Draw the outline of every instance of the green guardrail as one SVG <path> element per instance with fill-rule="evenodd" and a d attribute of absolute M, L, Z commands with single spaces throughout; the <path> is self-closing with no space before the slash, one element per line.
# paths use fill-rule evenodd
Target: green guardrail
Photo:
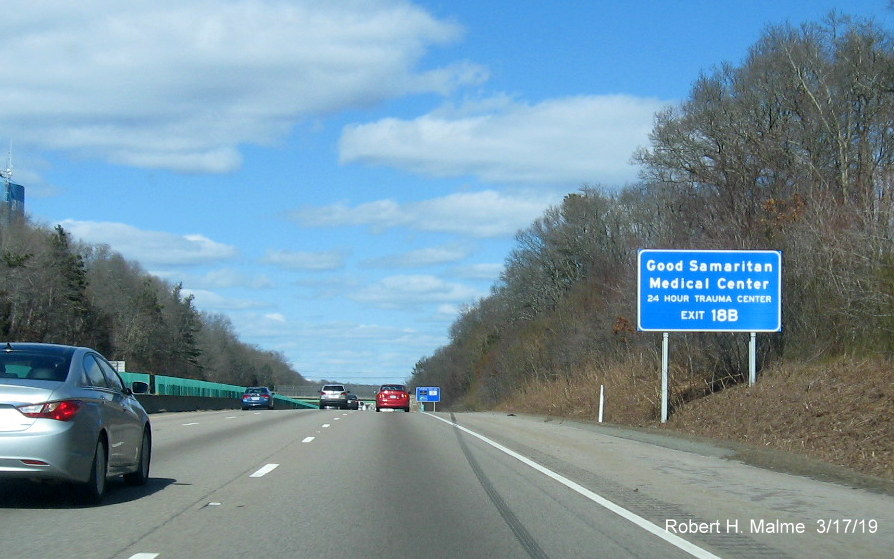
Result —
<path fill-rule="evenodd" d="M 194 397 L 232 398 L 236 399 L 241 397 L 245 390 L 243 386 L 233 385 L 200 380 L 149 374 L 145 373 L 121 372 L 120 376 L 129 385 L 135 381 L 146 382 L 150 387 L 150 393 L 156 395 L 188 396 Z M 313 407 L 300 400 L 287 397 L 276 393 L 273 399 L 309 407 Z"/>

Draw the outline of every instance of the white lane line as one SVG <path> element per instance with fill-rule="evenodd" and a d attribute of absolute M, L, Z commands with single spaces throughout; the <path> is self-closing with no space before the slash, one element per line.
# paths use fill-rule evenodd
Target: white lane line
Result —
<path fill-rule="evenodd" d="M 315 438 L 316 437 L 310 436 L 306 437 L 302 440 L 302 443 L 308 443 L 312 442 Z"/>
<path fill-rule="evenodd" d="M 326 423 L 328 424 L 323 424 L 322 426 L 323 428 L 327 428 L 330 427 L 330 424 Z"/>
<path fill-rule="evenodd" d="M 181 424 L 184 426 L 188 426 L 200 424 L 197 422 L 189 422 L 191 423 L 187 423 Z"/>
<path fill-rule="evenodd" d="M 629 521 L 680 549 L 699 559 L 720 559 L 719 557 L 664 529 L 642 517 L 616 504 L 601 496 L 528 458 L 477 433 L 457 424 L 424 411 L 424 414 L 444 422 L 470 435 L 475 437 L 562 484 L 599 505 Z"/>
<path fill-rule="evenodd" d="M 267 464 L 249 476 L 249 477 L 256 478 L 262 477 L 268 473 L 272 471 L 280 465 L 278 464 Z"/>
<path fill-rule="evenodd" d="M 159 556 L 159 553 L 138 553 L 133 555 L 128 559 L 154 559 Z"/>
<path fill-rule="evenodd" d="M 238 417 L 236 416 L 226 416 L 225 419 L 235 419 Z"/>

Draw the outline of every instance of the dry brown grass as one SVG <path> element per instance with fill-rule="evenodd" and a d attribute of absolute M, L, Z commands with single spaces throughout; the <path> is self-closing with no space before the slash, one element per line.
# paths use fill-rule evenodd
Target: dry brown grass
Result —
<path fill-rule="evenodd" d="M 654 367 L 641 362 L 630 362 L 603 368 L 593 366 L 583 369 L 573 376 L 533 381 L 514 393 L 499 406 L 500 410 L 571 418 L 585 420 L 594 420 L 598 418 L 600 385 L 605 387 L 604 421 L 617 424 L 643 425 L 657 419 L 660 399 L 660 390 L 654 373 L 643 374 Z"/>
<path fill-rule="evenodd" d="M 773 368 L 765 373 L 754 387 L 738 386 L 692 402 L 681 409 L 672 417 L 669 426 L 692 434 L 735 440 L 786 451 L 800 453 L 876 476 L 894 479 L 894 376 L 889 362 L 842 358 L 832 362 L 817 364 L 789 364 Z"/>
<path fill-rule="evenodd" d="M 890 362 L 842 358 L 831 362 L 804 364 L 783 364 L 764 371 L 755 387 L 737 386 L 676 406 L 665 428 L 705 437 L 733 441 L 805 455 L 872 475 L 894 480 L 894 373 Z M 573 377 L 530 383 L 500 405 L 500 410 L 591 420 L 598 418 L 599 385 L 604 385 L 606 392 L 604 420 L 610 423 L 635 426 L 659 426 L 660 378 L 651 363 L 626 363 L 601 370 L 594 368 L 582 371 Z M 680 402 L 678 386 L 671 399 Z"/>

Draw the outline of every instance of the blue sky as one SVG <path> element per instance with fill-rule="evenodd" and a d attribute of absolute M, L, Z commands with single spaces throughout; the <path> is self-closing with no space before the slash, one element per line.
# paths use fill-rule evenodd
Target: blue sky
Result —
<path fill-rule="evenodd" d="M 514 243 L 514 234 L 582 185 L 620 186 L 638 179 L 629 155 L 646 142 L 655 110 L 685 99 L 697 75 L 723 62 L 740 63 L 767 24 L 816 22 L 832 11 L 872 18 L 889 29 L 894 15 L 887 0 L 502 1 L 289 0 L 87 0 L 73 4 L 46 0 L 6 0 L 0 26 L 4 79 L 0 85 L 0 143 L 13 142 L 14 181 L 26 186 L 26 212 L 38 223 L 63 226 L 79 240 L 107 244 L 155 275 L 183 284 L 200 310 L 228 316 L 242 341 L 282 353 L 305 378 L 372 384 L 407 379 L 415 363 L 446 343 L 457 312 L 490 292 Z"/>

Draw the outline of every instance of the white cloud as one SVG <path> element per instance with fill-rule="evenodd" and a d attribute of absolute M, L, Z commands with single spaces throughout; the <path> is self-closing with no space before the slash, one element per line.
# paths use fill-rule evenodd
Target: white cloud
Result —
<path fill-rule="evenodd" d="M 374 259 L 366 260 L 362 264 L 369 267 L 382 268 L 408 268 L 423 267 L 459 261 L 467 257 L 471 251 L 471 247 L 450 245 L 420 249 Z"/>
<path fill-rule="evenodd" d="M 576 188 L 585 183 L 621 185 L 636 179 L 637 169 L 628 162 L 637 146 L 647 145 L 655 114 L 666 102 L 623 95 L 561 97 L 532 105 L 511 102 L 501 97 L 454 109 L 445 108 L 412 120 L 388 118 L 372 123 L 349 126 L 344 129 L 340 144 L 341 162 L 388 166 L 430 177 L 476 176 L 485 182 L 507 184 L 533 184 Z"/>
<path fill-rule="evenodd" d="M 453 269 L 453 273 L 460 277 L 468 279 L 478 279 L 496 281 L 499 277 L 504 268 L 504 264 L 500 263 L 482 263 L 478 264 L 472 264 L 463 266 L 459 266 Z"/>
<path fill-rule="evenodd" d="M 237 298 L 225 297 L 215 292 L 204 290 L 188 289 L 184 288 L 183 293 L 189 295 L 193 295 L 196 307 L 204 311 L 218 312 L 223 311 L 242 310 L 258 308 L 269 306 L 269 304 L 263 302 Z"/>
<path fill-rule="evenodd" d="M 317 271 L 338 269 L 344 266 L 345 255 L 337 251 L 307 252 L 303 252 L 279 250 L 268 250 L 265 256 L 262 260 L 264 263 L 271 264 L 284 269 L 295 270 L 313 270 Z"/>
<path fill-rule="evenodd" d="M 460 313 L 461 309 L 461 306 L 450 304 L 443 304 L 438 306 L 437 310 L 436 317 L 441 320 L 450 321 L 455 320 Z"/>
<path fill-rule="evenodd" d="M 239 287 L 247 287 L 255 289 L 261 289 L 272 288 L 275 284 L 271 279 L 264 275 L 249 276 L 237 270 L 229 268 L 216 269 L 196 278 L 196 287 L 218 288 Z"/>
<path fill-rule="evenodd" d="M 445 94 L 462 85 L 481 82 L 487 76 L 481 67 L 461 61 L 430 69 L 416 68 L 430 47 L 458 41 L 463 30 L 454 23 L 437 20 L 421 8 L 400 0 L 364 0 L 333 2 L 310 0 L 150 0 L 87 0 L 71 3 L 42 0 L 5 0 L 0 25 L 0 55 L 7 78 L 0 89 L 0 128 L 20 144 L 65 151 L 118 164 L 194 172 L 227 172 L 241 165 L 240 143 L 268 144 L 285 137 L 295 123 L 305 118 L 373 104 L 410 93 L 429 92 Z"/>
<path fill-rule="evenodd" d="M 384 278 L 378 282 L 367 287 L 350 296 L 353 300 L 384 308 L 397 308 L 411 306 L 417 306 L 421 303 L 469 303 L 485 295 L 476 289 L 460 284 L 448 282 L 432 275 L 397 275 Z"/>
<path fill-rule="evenodd" d="M 172 233 L 142 230 L 127 224 L 111 222 L 78 221 L 69 219 L 61 221 L 60 225 L 75 238 L 91 244 L 105 244 L 128 259 L 137 261 L 147 268 L 199 264 L 227 260 L 237 256 L 237 249 L 232 246 L 216 242 L 202 235 L 195 234 L 179 235 Z"/>
<path fill-rule="evenodd" d="M 277 323 L 283 324 L 287 323 L 285 316 L 280 313 L 270 313 L 265 315 L 265 319 L 271 320 Z"/>
<path fill-rule="evenodd" d="M 409 374 L 408 365 L 418 360 L 420 356 L 445 343 L 447 337 L 442 333 L 434 334 L 411 328 L 374 323 L 362 323 L 350 321 L 289 322 L 283 323 L 264 315 L 247 312 L 239 315 L 238 322 L 243 325 L 243 330 L 264 341 L 264 346 L 300 356 L 293 365 L 305 378 L 339 380 L 346 382 L 402 382 Z"/>
<path fill-rule="evenodd" d="M 362 204 L 352 207 L 343 203 L 328 206 L 303 208 L 290 212 L 288 216 L 304 226 L 313 227 L 332 227 L 366 225 L 376 230 L 397 227 L 409 227 L 417 230 L 435 232 L 445 232 L 478 237 L 511 237 L 519 230 L 528 226 L 550 206 L 562 201 L 556 195 L 537 193 L 511 194 L 488 190 L 487 191 L 458 193 L 425 201 L 400 204 L 393 200 L 381 200 Z"/>
<path fill-rule="evenodd" d="M 308 292 L 313 299 L 328 299 L 341 298 L 344 293 L 351 293 L 361 288 L 362 284 L 362 277 L 352 274 L 322 274 L 311 276 L 299 276 L 293 281 L 293 285 L 302 288 Z"/>
<path fill-rule="evenodd" d="M 279 313 L 261 314 L 248 310 L 237 317 L 244 330 L 254 336 L 274 340 L 279 340 L 305 348 L 307 352 L 316 351 L 322 353 L 340 353 L 344 350 L 363 351 L 360 347 L 372 342 L 377 345 L 384 344 L 393 344 L 404 347 L 403 351 L 418 353 L 419 349 L 429 347 L 433 339 L 443 339 L 442 334 L 436 337 L 412 328 L 374 323 L 367 323 L 348 321 L 328 321 L 308 322 L 292 321 Z"/>
<path fill-rule="evenodd" d="M 164 279 L 177 282 L 181 282 L 188 287 L 198 289 L 215 289 L 239 287 L 244 287 L 252 289 L 267 289 L 272 288 L 276 285 L 270 278 L 264 275 L 249 275 L 232 268 L 219 268 L 200 275 L 192 274 L 185 274 L 180 271 L 155 271 L 154 274 Z"/>

